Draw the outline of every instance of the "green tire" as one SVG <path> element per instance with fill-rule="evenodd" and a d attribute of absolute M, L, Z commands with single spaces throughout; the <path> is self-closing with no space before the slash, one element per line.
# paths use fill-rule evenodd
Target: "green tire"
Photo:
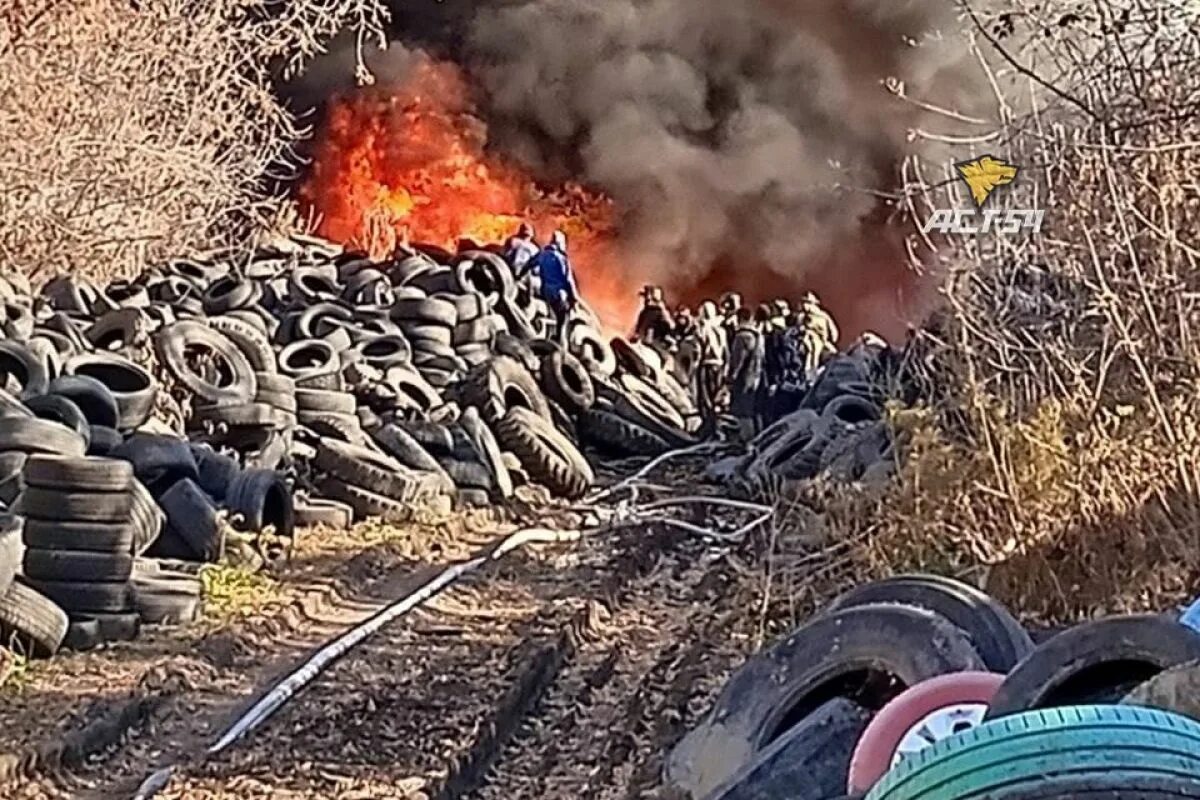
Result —
<path fill-rule="evenodd" d="M 873 787 L 866 800 L 1045 800 L 1065 798 L 1125 798 L 1141 800 L 1200 798 L 1200 723 L 1168 712 L 1120 706 L 1078 706 L 1053 708 L 1001 718 L 942 741 L 902 761 Z"/>

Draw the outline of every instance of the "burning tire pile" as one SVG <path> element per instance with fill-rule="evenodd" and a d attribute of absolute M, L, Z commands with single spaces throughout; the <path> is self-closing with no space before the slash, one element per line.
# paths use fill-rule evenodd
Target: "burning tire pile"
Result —
<path fill-rule="evenodd" d="M 982 797 L 1012 799 L 1076 796 L 1200 797 L 1200 727 L 1193 692 L 1200 677 L 1200 631 L 1167 615 L 1115 617 L 1076 626 L 1036 644 L 1008 610 L 975 588 L 940 576 L 900 576 L 850 590 L 803 626 L 753 657 L 730 678 L 704 720 L 684 737 L 668 758 L 664 779 L 688 797 L 713 799 L 866 797 L 870 800 L 922 800 Z"/>
<path fill-rule="evenodd" d="M 71 277 L 56 278 L 34 293 L 20 278 L 0 281 L 4 338 L 0 346 L 0 511 L 6 511 L 0 574 L 0 620 L 7 640 L 39 655 L 136 635 L 140 623 L 187 622 L 196 616 L 201 591 L 195 565 L 220 560 L 238 531 L 285 544 L 299 525 L 344 527 L 360 519 L 404 520 L 417 511 L 483 506 L 506 499 L 522 484 L 542 484 L 556 497 L 578 500 L 596 480 L 581 446 L 623 455 L 657 453 L 695 441 L 696 412 L 679 384 L 648 370 L 627 344 L 605 340 L 589 313 L 574 321 L 563 346 L 546 338 L 551 317 L 531 280 L 515 281 L 507 262 L 490 252 L 416 252 L 382 265 L 315 238 L 299 237 L 259 249 L 247 262 L 219 256 L 165 263 L 131 280 L 99 286 Z"/>

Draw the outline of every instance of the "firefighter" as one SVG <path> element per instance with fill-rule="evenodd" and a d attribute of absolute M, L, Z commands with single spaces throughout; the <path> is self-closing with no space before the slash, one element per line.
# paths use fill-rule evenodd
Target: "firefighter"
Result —
<path fill-rule="evenodd" d="M 672 337 L 676 344 L 674 362 L 675 368 L 674 373 L 677 379 L 690 393 L 694 399 L 698 396 L 696 378 L 700 362 L 701 348 L 696 322 L 690 309 L 681 305 L 675 310 Z"/>
<path fill-rule="evenodd" d="M 699 347 L 699 362 L 697 368 L 697 405 L 705 422 L 714 426 L 719 405 L 727 354 L 727 343 L 723 326 L 723 320 L 715 303 L 706 300 L 700 307 L 697 320 L 696 331 Z"/>
<path fill-rule="evenodd" d="M 730 391 L 730 413 L 737 418 L 740 436 L 747 441 L 754 436 L 760 401 L 759 390 L 763 377 L 764 346 L 760 324 L 755 322 L 754 312 L 747 308 L 740 308 L 737 313 L 737 325 L 729 353 L 728 376 Z"/>
<path fill-rule="evenodd" d="M 670 314 L 666 307 L 662 288 L 657 286 L 645 286 L 642 291 L 643 305 L 635 325 L 635 340 L 648 344 L 661 345 L 668 344 L 674 324 Z"/>
<path fill-rule="evenodd" d="M 557 336 L 561 345 L 567 347 L 568 322 L 571 314 L 578 304 L 578 291 L 568 258 L 566 235 L 560 230 L 555 230 L 549 243 L 531 262 L 531 267 L 540 278 L 540 294 L 550 307 L 555 316 Z"/>
<path fill-rule="evenodd" d="M 539 247 L 536 242 L 533 226 L 526 221 L 519 225 L 517 232 L 504 243 L 503 256 L 513 269 L 514 276 L 519 280 L 530 270 L 531 262 L 539 255 Z"/>
<path fill-rule="evenodd" d="M 837 352 L 837 344 L 840 334 L 834 321 L 821 305 L 818 296 L 810 292 L 805 295 L 801 308 L 801 316 L 804 329 L 804 344 L 807 380 L 811 381 L 815 376 L 821 364 L 830 356 Z"/>

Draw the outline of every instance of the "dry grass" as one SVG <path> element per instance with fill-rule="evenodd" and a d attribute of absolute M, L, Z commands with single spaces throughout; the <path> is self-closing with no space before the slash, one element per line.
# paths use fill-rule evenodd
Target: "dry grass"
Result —
<path fill-rule="evenodd" d="M 1193 5 L 1110 2 L 1086 5 L 1081 21 L 1059 24 L 1079 3 L 1050 3 L 1050 11 L 1014 6 L 1015 36 L 992 42 L 998 19 L 981 15 L 966 20 L 993 71 L 997 102 L 992 128 L 973 136 L 974 155 L 996 152 L 1025 167 L 1025 174 L 1005 197 L 1006 207 L 1048 209 L 1043 235 L 929 243 L 948 270 L 945 314 L 920 343 L 920 371 L 935 388 L 927 408 L 894 416 L 909 457 L 898 482 L 879 497 L 856 490 L 829 493 L 819 501 L 838 540 L 854 543 L 853 559 L 860 575 L 927 568 L 970 576 L 1016 607 L 1044 619 L 1079 619 L 1104 611 L 1162 609 L 1194 593 L 1200 574 L 1200 444 L 1197 329 L 1200 295 L 1197 226 L 1200 209 L 1200 120 L 1200 74 L 1182 67 L 1200 52 L 1200 14 Z M 912 197 L 922 219 L 933 206 L 946 206 L 954 187 L 939 187 L 931 165 L 910 164 Z"/>
<path fill-rule="evenodd" d="M 0 75 L 6 76 L 0 98 L 0 274 L 24 274 L 36 280 L 52 273 L 69 271 L 110 276 L 129 274 L 153 260 L 240 239 L 278 214 L 281 205 L 269 190 L 270 177 L 289 163 L 291 148 L 306 132 L 272 94 L 273 80 L 298 68 L 340 30 L 353 27 L 361 37 L 380 35 L 384 12 L 378 0 L 208 0 L 198 3 L 181 0 L 12 0 L 0 4 Z"/>

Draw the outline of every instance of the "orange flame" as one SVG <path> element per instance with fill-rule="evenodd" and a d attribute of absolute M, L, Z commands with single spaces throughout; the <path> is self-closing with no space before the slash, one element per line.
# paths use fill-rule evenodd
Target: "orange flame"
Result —
<path fill-rule="evenodd" d="M 521 221 L 533 222 L 543 242 L 553 228 L 561 228 L 568 236 L 571 258 L 584 298 L 608 325 L 624 329 L 636 310 L 636 295 L 617 265 L 615 212 L 611 199 L 573 183 L 546 190 L 515 164 L 485 151 L 486 127 L 474 114 L 466 82 L 457 66 L 423 57 L 402 84 L 365 89 L 334 99 L 317 140 L 311 170 L 299 194 L 301 203 L 319 219 L 318 233 L 380 258 L 388 256 L 398 244 L 417 241 L 455 250 L 462 237 L 480 244 L 498 243 L 510 236 Z"/>

